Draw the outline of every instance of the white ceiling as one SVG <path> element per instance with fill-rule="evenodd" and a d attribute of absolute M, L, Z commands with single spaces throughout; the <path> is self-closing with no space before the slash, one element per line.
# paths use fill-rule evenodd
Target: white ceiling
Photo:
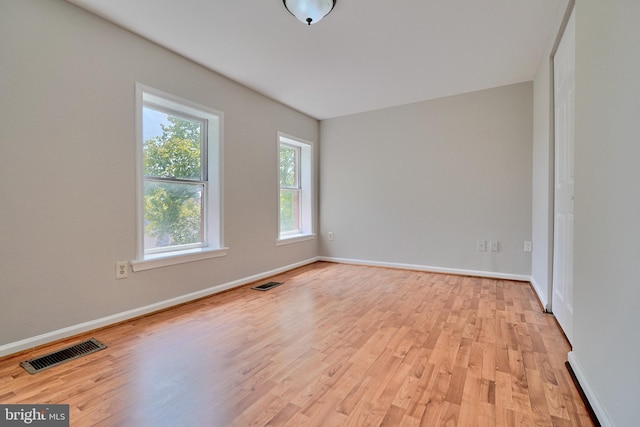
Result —
<path fill-rule="evenodd" d="M 335 9 L 323 20 L 312 26 L 305 26 L 287 12 L 280 0 L 67 0 L 276 100 L 318 119 L 324 119 L 532 80 L 545 51 L 561 0 L 338 0 Z"/>

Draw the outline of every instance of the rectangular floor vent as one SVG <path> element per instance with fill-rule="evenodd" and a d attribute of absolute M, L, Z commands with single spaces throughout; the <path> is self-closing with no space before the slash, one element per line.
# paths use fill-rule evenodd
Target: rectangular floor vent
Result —
<path fill-rule="evenodd" d="M 263 284 L 250 288 L 252 289 L 261 291 L 265 291 L 273 288 L 282 284 L 284 284 L 281 282 L 270 282 Z"/>
<path fill-rule="evenodd" d="M 25 361 L 20 363 L 21 366 L 31 374 L 34 374 L 41 371 L 92 353 L 108 347 L 94 338 L 88 340 L 42 356 Z"/>

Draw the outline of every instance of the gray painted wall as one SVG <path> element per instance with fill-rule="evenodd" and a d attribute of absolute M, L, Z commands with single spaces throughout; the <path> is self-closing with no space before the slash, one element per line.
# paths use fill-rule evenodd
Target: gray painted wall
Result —
<path fill-rule="evenodd" d="M 317 143 L 319 122 L 256 93 L 61 0 L 4 1 L 0 7 L 0 201 L 0 283 L 0 345 L 162 301 L 316 257 L 316 240 L 276 247 L 277 227 L 277 130 Z M 115 280 L 115 261 L 135 259 L 136 250 L 135 117 L 134 99 L 136 81 L 224 112 L 224 242 L 230 249 L 226 257 L 129 274 L 129 279 Z"/>
<path fill-rule="evenodd" d="M 530 82 L 327 120 L 321 122 L 320 199 L 321 255 L 329 257 L 525 275 L 531 274 L 530 254 L 523 251 L 523 241 L 531 239 L 532 161 L 532 83 Z M 499 240 L 500 252 L 477 252 L 476 240 Z M 334 232 L 335 240 L 327 241 L 329 231 Z"/>
<path fill-rule="evenodd" d="M 640 365 L 637 358 L 640 353 L 640 142 L 640 27 L 640 2 L 631 0 L 611 2 L 580 0 L 576 6 L 576 128 L 575 183 L 574 337 L 572 357 L 581 368 L 587 382 L 615 426 L 637 426 L 640 419 Z"/>

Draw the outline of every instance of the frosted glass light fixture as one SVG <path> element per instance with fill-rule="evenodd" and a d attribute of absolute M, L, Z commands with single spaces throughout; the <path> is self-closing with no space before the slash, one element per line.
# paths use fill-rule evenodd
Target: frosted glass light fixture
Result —
<path fill-rule="evenodd" d="M 325 16 L 335 7 L 336 0 L 283 0 L 284 5 L 287 10 L 299 20 L 304 23 L 309 25 L 314 24 L 321 20 Z"/>

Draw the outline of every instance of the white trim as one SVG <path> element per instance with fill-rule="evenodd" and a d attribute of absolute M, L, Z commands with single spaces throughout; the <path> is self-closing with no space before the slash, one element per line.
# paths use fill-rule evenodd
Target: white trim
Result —
<path fill-rule="evenodd" d="M 284 236 L 276 240 L 275 245 L 280 246 L 300 242 L 304 241 L 313 240 L 317 237 L 315 234 L 297 234 L 289 236 Z"/>
<path fill-rule="evenodd" d="M 576 378 L 582 389 L 598 420 L 603 427 L 609 427 L 614 425 L 609 415 L 597 396 L 597 395 L 585 377 L 583 369 L 578 361 L 574 351 L 568 352 L 568 361 L 576 377 Z"/>
<path fill-rule="evenodd" d="M 550 308 L 547 299 L 547 292 L 542 289 L 533 276 L 529 279 L 535 292 L 542 305 L 545 309 L 545 311 L 550 312 Z"/>
<path fill-rule="evenodd" d="M 444 268 L 410 264 L 394 263 L 327 257 L 314 257 L 303 261 L 215 286 L 202 290 L 109 316 L 60 329 L 0 346 L 0 357 L 15 353 L 69 337 L 141 316 L 241 286 L 319 261 L 359 265 L 413 270 L 420 271 L 492 278 L 521 281 L 532 281 L 530 276 L 472 270 Z M 570 362 L 588 398 L 601 422 L 608 419 L 600 404 L 597 409 L 603 413 L 602 417 L 594 405 L 598 401 L 590 396 L 594 395 L 589 387 L 590 394 L 587 390 L 587 384 L 577 363 L 572 361 L 572 353 L 569 353 Z M 609 423 L 602 426 L 608 426 L 613 424 Z"/>
<path fill-rule="evenodd" d="M 86 332 L 155 312 L 241 286 L 319 261 L 318 256 L 309 259 L 261 273 L 218 285 L 199 291 L 183 295 L 163 301 L 87 322 L 60 329 L 25 339 L 0 346 L 0 357 L 15 353 Z"/>
<path fill-rule="evenodd" d="M 492 278 L 519 281 L 530 282 L 531 278 L 530 276 L 496 272 L 437 267 L 430 266 L 410 264 L 373 261 L 349 259 L 330 257 L 319 257 L 319 261 L 325 261 L 339 263 L 359 265 L 391 268 L 429 272 L 471 276 Z"/>
<path fill-rule="evenodd" d="M 132 271 L 135 272 L 185 263 L 207 259 L 226 256 L 228 248 L 198 248 L 175 252 L 169 252 L 153 254 L 147 254 L 144 260 L 134 260 L 130 262 L 132 266 Z"/>
<path fill-rule="evenodd" d="M 144 213 L 143 200 L 144 190 L 143 153 L 143 122 L 142 113 L 144 104 L 143 97 L 143 93 L 149 88 L 141 83 L 136 82 L 135 87 L 135 141 L 135 145 L 136 196 L 136 259 L 144 259 L 144 232 L 140 231 L 141 224 L 144 224 Z"/>

